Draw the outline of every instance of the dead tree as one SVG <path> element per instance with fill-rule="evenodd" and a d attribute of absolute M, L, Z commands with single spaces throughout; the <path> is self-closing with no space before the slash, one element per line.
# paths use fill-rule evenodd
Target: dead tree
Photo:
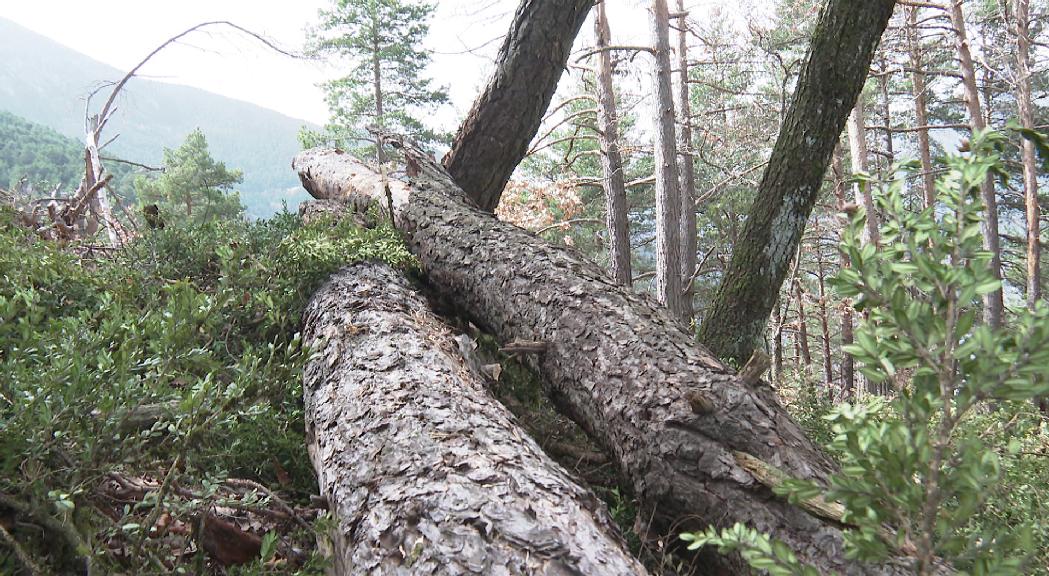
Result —
<path fill-rule="evenodd" d="M 785 475 L 824 482 L 834 467 L 810 441 L 755 372 L 738 376 L 700 346 L 692 345 L 684 327 L 653 301 L 614 283 L 599 267 L 469 205 L 467 196 L 436 163 L 410 147 L 404 153 L 419 170 L 410 185 L 387 180 L 340 150 L 308 150 L 292 162 L 305 188 L 316 197 L 392 204 L 396 222 L 433 289 L 503 341 L 538 341 L 547 344 L 534 363 L 549 388 L 548 395 L 610 455 L 640 501 L 639 517 L 650 535 L 672 535 L 683 530 L 746 523 L 787 543 L 797 551 L 798 557 L 824 573 L 836 571 L 848 574 L 909 574 L 910 560 L 901 557 L 875 566 L 862 566 L 844 559 L 841 518 L 810 501 L 795 507 L 770 491 Z M 328 355 L 326 363 L 357 363 Z M 380 355 L 379 366 L 397 366 Z"/>
<path fill-rule="evenodd" d="M 526 574 L 645 575 L 645 569 L 630 555 L 602 503 L 590 492 L 580 487 L 517 426 L 511 414 L 487 393 L 480 378 L 468 369 L 449 330 L 438 321 L 423 298 L 400 274 L 382 264 L 357 264 L 335 275 L 315 294 L 305 314 L 306 339 L 315 353 L 306 368 L 304 381 L 309 449 L 322 491 L 337 517 L 332 533 L 336 574 Z"/>
<path fill-rule="evenodd" d="M 449 173 L 477 206 L 489 212 L 494 210 L 513 171 L 525 156 L 529 142 L 536 134 L 564 69 L 574 40 L 595 0 L 522 0 L 515 14 L 512 25 L 500 49 L 494 74 L 460 127 L 443 163 Z"/>

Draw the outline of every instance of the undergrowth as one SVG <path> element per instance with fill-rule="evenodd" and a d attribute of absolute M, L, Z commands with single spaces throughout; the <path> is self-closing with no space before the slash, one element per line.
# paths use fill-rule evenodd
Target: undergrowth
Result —
<path fill-rule="evenodd" d="M 104 259 L 81 259 L 68 249 L 38 240 L 14 224 L 13 214 L 0 212 L 0 469 L 0 573 L 101 573 L 223 573 L 226 569 L 204 552 L 221 518 L 270 530 L 271 534 L 246 548 L 259 557 L 238 569 L 237 574 L 314 573 L 321 567 L 309 552 L 314 538 L 307 522 L 291 516 L 313 517 L 305 505 L 316 487 L 305 446 L 302 398 L 302 368 L 307 355 L 298 337 L 301 314 L 310 295 L 328 275 L 349 262 L 374 258 L 404 268 L 414 263 L 393 230 L 327 222 L 305 225 L 287 212 L 266 222 L 211 222 L 200 226 L 153 231 Z"/>

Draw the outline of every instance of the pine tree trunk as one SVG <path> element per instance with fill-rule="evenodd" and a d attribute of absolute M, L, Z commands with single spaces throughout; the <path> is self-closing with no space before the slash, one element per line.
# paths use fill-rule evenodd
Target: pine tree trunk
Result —
<path fill-rule="evenodd" d="M 823 359 L 824 385 L 827 394 L 831 391 L 834 378 L 833 369 L 831 339 L 827 306 L 828 296 L 825 283 L 825 267 L 821 237 L 822 229 L 818 229 L 816 247 L 818 292 L 819 298 L 818 306 L 821 334 L 821 339 Z"/>
<path fill-rule="evenodd" d="M 535 365 L 548 387 L 548 395 L 607 451 L 639 500 L 639 518 L 651 533 L 671 540 L 679 531 L 743 522 L 789 544 L 803 562 L 812 563 L 820 573 L 836 571 L 852 574 L 905 574 L 910 571 L 895 562 L 863 567 L 844 558 L 840 520 L 809 513 L 772 494 L 766 474 L 771 466 L 791 476 L 824 482 L 833 465 L 805 436 L 765 383 L 739 377 L 691 340 L 679 321 L 651 300 L 614 283 L 599 268 L 576 255 L 467 205 L 466 195 L 429 159 L 409 146 L 404 152 L 420 170 L 408 186 L 394 180 L 390 187 L 396 222 L 432 287 L 481 326 L 504 341 L 544 341 L 546 350 L 535 357 Z M 312 150 L 301 153 L 293 164 L 307 190 L 316 197 L 362 198 L 386 203 L 382 178 L 351 158 L 334 150 Z"/>
<path fill-rule="evenodd" d="M 1027 235 L 1026 257 L 1027 261 L 1027 305 L 1032 310 L 1041 298 L 1040 269 L 1040 208 L 1038 202 L 1038 182 L 1037 173 L 1038 165 L 1034 145 L 1030 140 L 1024 139 L 1022 151 L 1024 194 L 1026 211 Z M 1016 93 L 1019 117 L 1022 126 L 1027 129 L 1034 129 L 1031 88 L 1032 76 L 1030 65 L 1030 50 L 1031 42 L 1029 26 L 1030 12 L 1029 0 L 1012 0 L 1015 19 L 1015 32 L 1017 47 L 1016 62 L 1017 66 Z"/>
<path fill-rule="evenodd" d="M 849 300 L 845 299 L 841 304 L 841 334 L 840 339 L 841 349 L 841 399 L 846 400 L 851 400 L 856 390 L 854 358 L 842 350 L 853 343 L 853 309 Z M 834 151 L 832 167 L 834 182 L 834 190 L 839 210 L 843 210 L 847 203 L 845 193 L 845 175 L 840 148 Z M 845 251 L 839 250 L 840 266 L 843 269 L 851 267 L 850 258 Z"/>
<path fill-rule="evenodd" d="M 478 98 L 455 136 L 451 149 L 443 159 L 444 166 L 472 201 L 483 210 L 493 212 L 511 175 L 526 153 L 528 145 L 537 132 L 566 64 L 575 38 L 595 0 L 522 0 L 499 52 L 496 69 L 486 88 Z"/>
<path fill-rule="evenodd" d="M 891 103 L 889 91 L 889 83 L 891 72 L 885 57 L 883 53 L 881 58 L 880 67 L 879 84 L 881 100 L 881 111 L 885 127 L 885 143 L 886 147 L 885 151 L 884 170 L 882 170 L 882 178 L 887 179 L 892 179 L 892 169 L 895 159 L 892 124 Z"/>
<path fill-rule="evenodd" d="M 467 368 L 448 329 L 435 317 L 424 299 L 401 275 L 383 264 L 357 264 L 338 273 L 315 294 L 305 314 L 305 340 L 315 353 L 306 368 L 304 384 L 309 448 L 321 489 L 336 517 L 333 537 L 335 574 L 570 574 L 635 576 L 647 572 L 629 553 L 603 505 L 590 491 L 582 489 L 517 426 L 512 415 L 488 393 L 480 379 Z"/>
<path fill-rule="evenodd" d="M 651 28 L 654 52 L 652 76 L 656 110 L 654 137 L 656 256 L 655 294 L 658 301 L 666 306 L 674 316 L 682 317 L 684 313 L 681 275 L 681 200 L 675 130 L 675 118 L 672 92 L 669 38 L 669 13 L 666 0 L 653 0 L 651 10 Z"/>
<path fill-rule="evenodd" d="M 961 0 L 950 0 L 949 11 L 956 38 L 956 46 L 966 105 L 970 118 L 970 123 L 974 133 L 987 128 L 980 101 L 974 66 L 970 52 Z M 1001 255 L 996 195 L 993 175 L 989 174 L 981 187 L 981 196 L 985 209 L 985 215 L 983 223 L 984 247 L 991 255 L 991 270 L 995 278 L 1001 280 Z M 1004 307 L 1002 290 L 998 289 L 984 296 L 984 320 L 989 326 L 996 328 L 1001 326 Z"/>
<path fill-rule="evenodd" d="M 804 292 L 802 288 L 800 280 L 795 280 L 795 294 L 798 311 L 798 338 L 800 346 L 801 360 L 804 373 L 807 377 L 811 368 L 812 361 L 808 338 L 807 318 L 804 301 Z"/>
<path fill-rule="evenodd" d="M 895 0 L 830 0 L 822 11 L 789 109 L 786 115 L 739 241 L 734 245 L 732 258 L 709 312 L 700 327 L 700 340 L 720 357 L 743 363 L 747 361 L 765 328 L 777 294 L 782 285 L 821 187 L 824 174 L 839 136 L 863 86 L 876 47 L 892 13 Z"/>
<path fill-rule="evenodd" d="M 910 64 L 912 69 L 912 93 L 914 104 L 916 121 L 918 128 L 917 132 L 918 148 L 922 171 L 922 177 L 925 207 L 932 206 L 935 201 L 935 179 L 933 173 L 928 125 L 929 121 L 926 102 L 926 76 L 924 71 L 923 52 L 921 37 L 917 19 L 919 8 L 915 6 L 907 6 L 907 35 Z"/>
<path fill-rule="evenodd" d="M 383 94 L 380 55 L 379 36 L 380 32 L 379 28 L 380 24 L 373 20 L 372 25 L 372 61 L 373 87 L 375 103 L 375 125 L 381 130 L 384 125 L 384 98 Z M 384 164 L 387 160 L 386 154 L 382 141 L 376 142 L 376 158 L 379 164 Z"/>
<path fill-rule="evenodd" d="M 678 20 L 678 82 L 675 107 L 679 120 L 677 136 L 678 168 L 680 183 L 680 224 L 682 295 L 682 318 L 687 323 L 691 323 L 694 313 L 692 280 L 696 272 L 697 260 L 696 197 L 696 182 L 692 151 L 692 125 L 688 78 L 687 14 L 685 10 L 684 0 L 677 0 Z"/>
<path fill-rule="evenodd" d="M 604 1 L 596 5 L 595 27 L 596 49 L 603 49 L 597 53 L 598 61 L 597 78 L 599 139 L 601 146 L 601 162 L 603 174 L 603 185 L 606 201 L 606 222 L 609 246 L 609 269 L 612 277 L 619 285 L 632 286 L 632 276 L 629 225 L 623 166 L 619 144 L 618 116 L 612 77 L 611 53 L 606 49 L 610 43 L 610 32 Z"/>
<path fill-rule="evenodd" d="M 852 169 L 853 174 L 862 173 L 869 174 L 868 153 L 866 138 L 865 119 L 863 98 L 861 93 L 860 98 L 849 117 L 848 122 L 848 137 Z M 865 231 L 862 241 L 866 243 L 870 242 L 876 246 L 880 242 L 879 221 L 870 185 L 864 182 L 855 182 L 854 187 L 855 202 L 864 208 L 866 215 L 866 222 Z"/>

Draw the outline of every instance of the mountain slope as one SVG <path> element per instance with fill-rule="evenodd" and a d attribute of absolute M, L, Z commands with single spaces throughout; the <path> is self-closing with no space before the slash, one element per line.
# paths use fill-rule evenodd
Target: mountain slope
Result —
<path fill-rule="evenodd" d="M 118 112 L 108 128 L 108 136 L 121 135 L 109 148 L 108 153 L 135 161 L 155 164 L 161 161 L 163 147 L 176 148 L 194 128 L 200 127 L 206 135 L 213 156 L 230 167 L 244 170 L 244 182 L 239 188 L 242 200 L 254 216 L 266 216 L 279 209 L 282 198 L 293 208 L 304 196 L 289 162 L 298 149 L 297 134 L 304 122 L 261 107 L 194 88 L 134 78 L 118 100 Z M 101 63 L 5 19 L 0 18 L 0 108 L 79 140 L 83 137 L 84 96 L 103 82 L 119 80 L 125 72 Z M 96 109 L 101 103 L 101 96 L 94 101 Z"/>

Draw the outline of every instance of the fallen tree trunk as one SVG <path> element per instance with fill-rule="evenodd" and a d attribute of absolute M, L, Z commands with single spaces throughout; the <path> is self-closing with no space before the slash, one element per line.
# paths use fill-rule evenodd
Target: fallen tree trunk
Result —
<path fill-rule="evenodd" d="M 369 197 L 385 205 L 389 189 L 398 225 L 434 288 L 503 340 L 546 341 L 547 346 L 536 362 L 553 399 L 614 458 L 623 476 L 631 482 L 641 506 L 639 516 L 653 532 L 670 537 L 681 531 L 743 522 L 788 543 L 802 560 L 824 573 L 869 574 L 908 574 L 908 560 L 900 558 L 875 566 L 862 566 L 844 559 L 841 520 L 794 506 L 773 495 L 767 479 L 783 475 L 825 482 L 834 466 L 806 437 L 765 384 L 735 375 L 704 349 L 691 344 L 692 337 L 652 300 L 615 285 L 596 265 L 465 204 L 465 195 L 433 161 L 411 148 L 405 153 L 421 170 L 409 186 L 396 181 L 386 183 L 369 168 L 336 150 L 303 151 L 293 162 L 306 189 L 317 198 Z"/>
<path fill-rule="evenodd" d="M 577 484 L 512 422 L 512 415 L 488 394 L 480 380 L 466 368 L 450 333 L 400 274 L 381 264 L 357 264 L 335 275 L 313 298 L 305 314 L 306 340 L 315 354 L 305 369 L 305 391 L 309 448 L 322 491 L 338 521 L 333 534 L 336 574 L 579 574 L 596 576 L 645 574 L 645 570 L 629 553 L 599 500 Z"/>

